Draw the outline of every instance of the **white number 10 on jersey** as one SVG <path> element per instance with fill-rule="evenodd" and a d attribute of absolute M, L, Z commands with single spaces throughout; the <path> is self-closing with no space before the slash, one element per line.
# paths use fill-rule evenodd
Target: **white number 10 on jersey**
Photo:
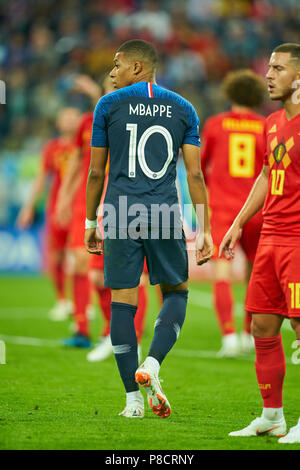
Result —
<path fill-rule="evenodd" d="M 126 123 L 126 130 L 130 132 L 129 149 L 129 167 L 128 176 L 133 179 L 136 175 L 136 154 L 138 154 L 138 158 L 139 164 L 144 174 L 151 179 L 161 179 L 165 174 L 169 165 L 173 158 L 173 143 L 171 134 L 165 127 L 157 125 L 151 126 L 145 130 L 137 144 L 137 131 L 138 125 L 133 123 Z M 145 146 L 150 136 L 155 133 L 159 133 L 165 138 L 167 146 L 167 158 L 161 170 L 157 171 L 151 170 L 147 164 L 145 156 Z"/>

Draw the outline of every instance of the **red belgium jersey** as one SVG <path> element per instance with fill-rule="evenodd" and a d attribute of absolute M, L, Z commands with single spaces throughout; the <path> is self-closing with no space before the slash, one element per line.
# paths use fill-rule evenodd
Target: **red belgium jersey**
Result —
<path fill-rule="evenodd" d="M 247 198 L 255 180 L 261 171 L 263 165 L 264 151 L 264 130 L 265 118 L 254 112 L 240 113 L 233 111 L 228 111 L 208 118 L 203 129 L 201 139 L 202 144 L 201 157 L 202 169 L 209 192 L 209 204 L 212 211 L 220 211 L 224 214 L 236 216 Z"/>
<path fill-rule="evenodd" d="M 44 171 L 52 176 L 51 188 L 47 203 L 47 207 L 50 214 L 54 213 L 56 203 L 59 189 L 60 189 L 61 183 L 65 173 L 68 161 L 75 149 L 75 144 L 64 140 L 60 137 L 49 140 L 45 145 L 42 152 L 42 164 Z"/>
<path fill-rule="evenodd" d="M 277 244 L 287 246 L 299 246 L 300 240 L 300 113 L 292 119 L 288 121 L 284 108 L 272 114 L 267 118 L 266 125 L 266 150 L 264 163 L 269 166 L 269 170 L 268 191 L 263 209 L 263 215 L 264 221 L 263 225 L 261 242 L 265 244 Z"/>
<path fill-rule="evenodd" d="M 91 151 L 91 139 L 92 133 L 93 115 L 92 111 L 87 113 L 85 113 L 81 120 L 75 139 L 75 143 L 76 147 L 80 149 L 82 157 L 81 166 L 81 180 L 80 185 L 76 193 L 74 201 L 74 207 L 75 211 L 81 210 L 85 212 L 86 194 L 86 186 L 90 163 Z"/>

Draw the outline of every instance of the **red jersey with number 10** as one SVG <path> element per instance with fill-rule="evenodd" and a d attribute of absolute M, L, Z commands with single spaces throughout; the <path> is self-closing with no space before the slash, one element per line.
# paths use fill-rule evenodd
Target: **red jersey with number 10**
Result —
<path fill-rule="evenodd" d="M 236 216 L 246 200 L 254 182 L 262 169 L 264 154 L 264 131 L 265 117 L 253 112 L 241 113 L 230 111 L 210 117 L 206 122 L 203 129 L 201 139 L 202 143 L 201 160 L 202 168 L 209 192 L 209 204 L 212 211 L 220 211 L 224 214 L 232 214 L 232 219 Z"/>
<path fill-rule="evenodd" d="M 262 237 L 261 241 L 265 244 L 273 244 L 291 246 L 299 246 L 300 240 L 300 130 L 300 113 L 292 119 L 288 121 L 284 108 L 272 114 L 267 118 L 266 127 L 266 150 L 264 163 L 269 166 L 269 170 L 268 191 L 263 209 L 263 215 L 264 221 L 262 231 Z"/>

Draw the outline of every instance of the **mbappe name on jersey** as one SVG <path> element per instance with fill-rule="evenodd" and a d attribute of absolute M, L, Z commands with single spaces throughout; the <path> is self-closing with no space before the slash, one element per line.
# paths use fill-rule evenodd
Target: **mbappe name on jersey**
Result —
<path fill-rule="evenodd" d="M 164 116 L 168 118 L 172 118 L 172 107 L 171 105 L 155 104 L 148 104 L 146 105 L 142 103 L 139 103 L 133 106 L 133 105 L 129 103 L 129 115 L 146 116 L 154 117 L 157 116 Z"/>

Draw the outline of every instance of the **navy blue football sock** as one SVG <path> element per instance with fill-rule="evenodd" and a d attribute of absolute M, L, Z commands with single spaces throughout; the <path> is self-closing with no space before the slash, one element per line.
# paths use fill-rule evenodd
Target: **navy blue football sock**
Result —
<path fill-rule="evenodd" d="M 119 372 L 125 388 L 126 392 L 131 392 L 139 390 L 137 383 L 135 381 L 135 372 L 138 367 L 137 341 L 134 322 L 134 318 L 138 307 L 128 304 L 116 302 L 111 302 L 111 319 L 110 334 L 114 352 Z"/>
<path fill-rule="evenodd" d="M 160 312 L 155 324 L 154 335 L 150 348 L 148 356 L 153 357 L 161 364 L 167 354 L 174 345 L 178 337 L 185 318 L 188 294 L 188 291 L 174 291 L 163 294 L 163 304 Z"/>

